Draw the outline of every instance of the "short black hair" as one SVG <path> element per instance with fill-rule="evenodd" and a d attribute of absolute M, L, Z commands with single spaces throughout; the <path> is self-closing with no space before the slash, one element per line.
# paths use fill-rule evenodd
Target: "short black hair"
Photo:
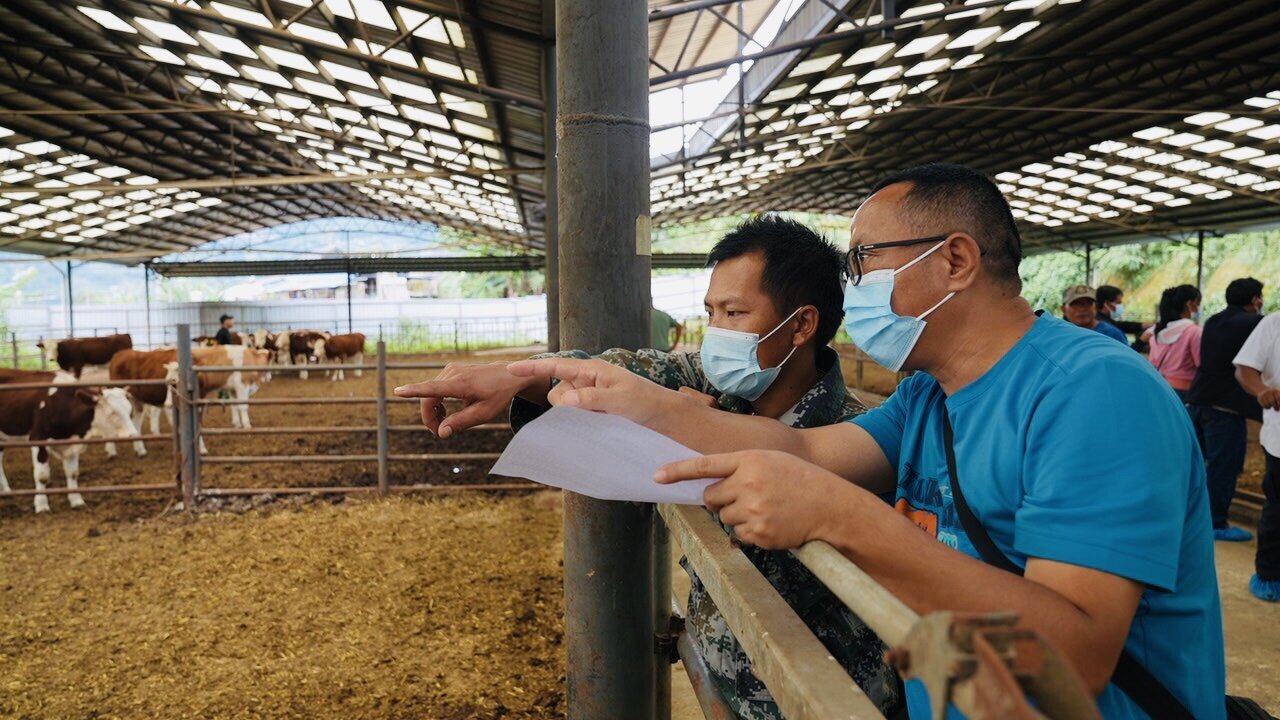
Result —
<path fill-rule="evenodd" d="M 894 173 L 880 180 L 872 190 L 872 195 L 889 186 L 909 182 L 912 186 L 903 201 L 909 217 L 906 221 L 923 236 L 962 231 L 972 235 L 984 252 L 983 262 L 994 277 L 1020 290 L 1022 283 L 1017 269 L 1023 256 L 1021 241 L 1009 204 L 993 180 L 978 170 L 954 163 L 930 163 Z"/>
<path fill-rule="evenodd" d="M 219 324 L 225 323 L 228 319 L 234 320 L 234 316 L 229 315 L 224 313 L 219 320 Z"/>
<path fill-rule="evenodd" d="M 843 317 L 843 291 L 841 283 L 842 254 L 838 248 L 815 231 L 802 223 L 774 214 L 755 215 L 743 222 L 718 241 L 708 255 L 707 266 L 712 267 L 718 262 L 758 251 L 764 255 L 765 267 L 761 283 L 763 291 L 770 297 L 779 315 L 785 316 L 806 305 L 814 305 L 818 311 L 818 323 L 815 338 L 820 346 L 828 345 L 836 335 Z"/>
<path fill-rule="evenodd" d="M 1124 295 L 1123 290 L 1117 287 L 1108 285 L 1102 285 L 1097 288 L 1096 293 L 1096 302 L 1100 308 L 1108 303 L 1116 301 Z"/>
<path fill-rule="evenodd" d="M 1262 297 L 1264 284 L 1260 281 L 1251 277 L 1232 280 L 1225 290 L 1225 298 L 1228 305 L 1239 306 L 1250 305 L 1255 297 Z"/>

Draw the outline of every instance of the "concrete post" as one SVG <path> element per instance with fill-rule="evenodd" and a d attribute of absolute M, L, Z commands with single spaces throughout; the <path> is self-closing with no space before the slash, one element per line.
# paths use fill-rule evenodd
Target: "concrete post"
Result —
<path fill-rule="evenodd" d="M 647 5 L 629 0 L 558 0 L 556 10 L 556 75 L 557 95 L 560 322 L 561 346 L 598 352 L 611 347 L 637 348 L 648 343 L 650 300 Z M 600 501 L 569 493 L 565 498 L 565 581 L 568 708 L 569 720 L 653 720 L 668 703 L 656 678 L 670 672 L 654 651 L 656 618 L 667 614 L 654 608 L 654 510 L 651 505 Z"/>

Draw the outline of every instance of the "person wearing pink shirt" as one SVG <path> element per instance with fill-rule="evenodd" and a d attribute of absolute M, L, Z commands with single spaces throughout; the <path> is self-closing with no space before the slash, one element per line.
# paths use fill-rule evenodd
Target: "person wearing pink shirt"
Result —
<path fill-rule="evenodd" d="M 1193 318 L 1199 315 L 1201 292 L 1193 285 L 1181 285 L 1164 290 L 1159 307 L 1159 321 L 1153 329 L 1149 360 L 1185 403 L 1193 380 L 1200 365 L 1200 353 L 1202 329 Z"/>

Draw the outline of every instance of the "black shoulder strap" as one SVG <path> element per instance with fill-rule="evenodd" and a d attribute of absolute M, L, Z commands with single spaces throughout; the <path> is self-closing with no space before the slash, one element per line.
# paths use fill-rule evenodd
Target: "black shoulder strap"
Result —
<path fill-rule="evenodd" d="M 1111 680 L 1117 686 L 1153 719 L 1167 720 L 1194 720 L 1194 716 L 1185 707 L 1150 671 L 1125 650 L 1120 655 Z M 943 424 L 945 451 L 952 495 L 960 522 L 966 534 L 983 560 L 989 565 L 1020 575 L 1025 572 L 1001 551 L 978 520 L 965 500 L 960 484 L 954 449 L 954 436 L 948 413 L 943 409 Z"/>

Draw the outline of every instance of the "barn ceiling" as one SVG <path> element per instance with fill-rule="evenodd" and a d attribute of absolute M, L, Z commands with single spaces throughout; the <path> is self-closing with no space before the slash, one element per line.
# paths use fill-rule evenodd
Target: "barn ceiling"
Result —
<path fill-rule="evenodd" d="M 1011 200 L 1031 249 L 1062 249 L 1155 239 L 1185 240 L 1196 233 L 1272 223 L 1280 216 L 1280 7 L 1272 0 L 974 0 L 952 3 L 808 0 L 650 2 L 651 81 L 655 91 L 739 72 L 734 58 L 747 54 L 743 78 L 710 115 L 654 131 L 682 133 L 679 151 L 653 159 L 652 209 L 660 224 L 772 209 L 849 213 L 878 176 L 915 163 L 942 160 L 970 163 L 994 174 Z M 554 40 L 543 0 L 25 0 L 0 5 L 0 250 L 55 256 L 121 251 L 171 253 L 259 227 L 334 215 L 422 221 L 475 233 L 487 245 L 538 254 L 543 239 L 544 71 Z M 786 19 L 766 43 L 753 42 L 770 20 Z"/>

